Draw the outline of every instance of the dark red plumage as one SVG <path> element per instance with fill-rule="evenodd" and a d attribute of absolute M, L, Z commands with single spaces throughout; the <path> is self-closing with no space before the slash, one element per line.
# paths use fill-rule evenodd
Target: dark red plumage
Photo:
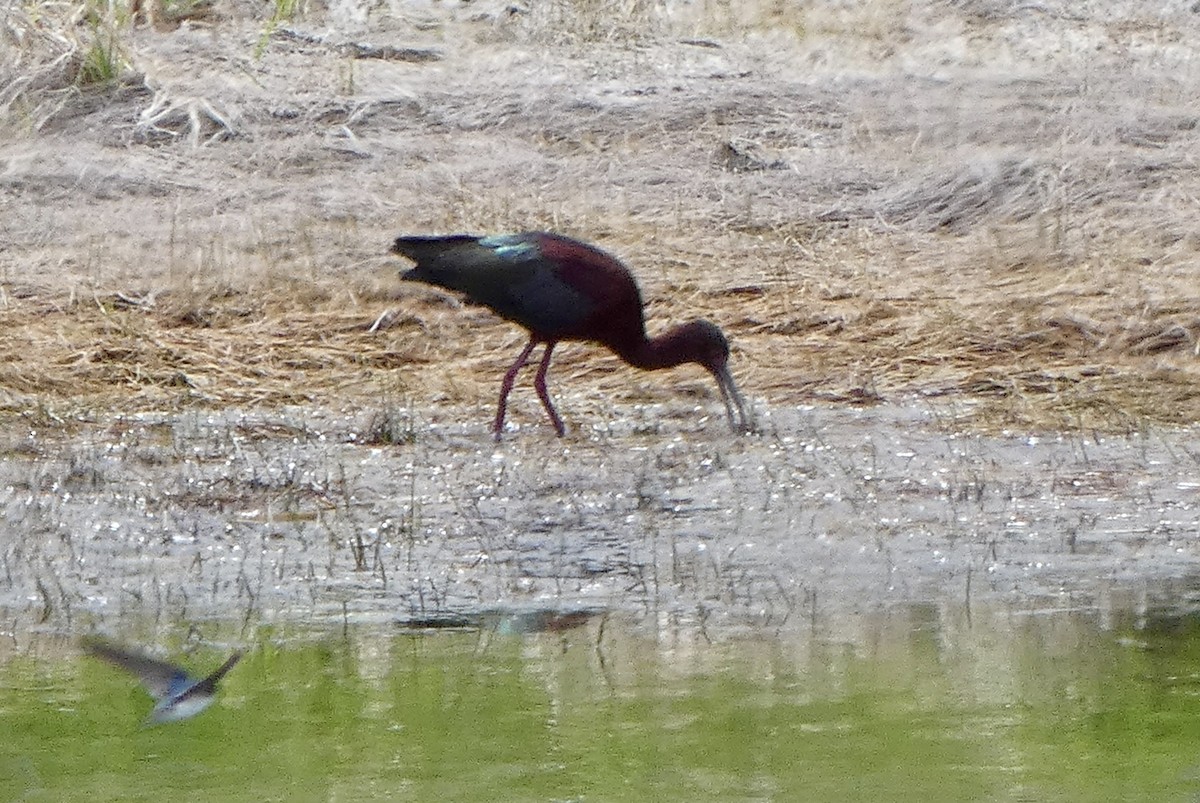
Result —
<path fill-rule="evenodd" d="M 420 281 L 463 293 L 471 300 L 528 329 L 530 340 L 504 377 L 493 430 L 498 438 L 503 428 L 507 398 L 517 374 L 538 342 L 546 345 L 535 379 L 535 388 L 560 437 L 565 429 L 546 391 L 545 378 L 553 348 L 561 339 L 601 342 L 629 364 L 644 369 L 666 368 L 689 362 L 701 364 L 716 378 L 732 428 L 743 431 L 749 428 L 746 408 L 728 367 L 729 345 L 719 327 L 703 319 L 680 325 L 653 339 L 646 336 L 641 296 L 634 278 L 619 260 L 586 243 L 552 233 L 530 232 L 483 237 L 464 235 L 426 237 L 405 235 L 396 239 L 391 251 L 411 259 L 417 266 L 401 274 L 404 279 Z"/>

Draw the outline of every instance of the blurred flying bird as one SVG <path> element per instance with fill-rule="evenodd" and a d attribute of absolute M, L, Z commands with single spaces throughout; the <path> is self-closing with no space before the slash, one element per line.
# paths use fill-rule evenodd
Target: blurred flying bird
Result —
<path fill-rule="evenodd" d="M 222 666 L 202 680 L 191 676 L 181 667 L 135 652 L 123 649 L 96 637 L 83 640 L 83 647 L 88 653 L 138 677 L 156 703 L 145 724 L 154 725 L 186 719 L 198 714 L 214 702 L 217 682 L 242 658 L 240 651 L 233 653 Z"/>
<path fill-rule="evenodd" d="M 489 307 L 500 316 L 521 325 L 530 332 L 530 340 L 504 376 L 493 431 L 498 440 L 503 429 L 507 400 L 516 376 L 538 343 L 546 344 L 533 385 L 559 436 L 564 435 L 564 426 L 551 401 L 545 384 L 553 347 L 561 340 L 593 341 L 606 346 L 628 364 L 648 371 L 692 362 L 704 367 L 715 377 L 732 429 L 747 432 L 751 427 L 745 404 L 728 367 L 730 345 L 719 327 L 704 319 L 676 326 L 653 339 L 646 336 L 641 294 L 629 270 L 616 258 L 588 244 L 554 233 L 527 232 L 493 236 L 400 236 L 390 250 L 415 262 L 416 266 L 402 274 L 402 279 L 419 281 L 464 293 L 470 301 Z"/>

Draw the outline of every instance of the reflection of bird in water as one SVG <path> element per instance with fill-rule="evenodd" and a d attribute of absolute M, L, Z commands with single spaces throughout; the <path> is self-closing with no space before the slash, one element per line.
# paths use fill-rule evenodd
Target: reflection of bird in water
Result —
<path fill-rule="evenodd" d="M 560 340 L 592 341 L 606 346 L 628 364 L 647 370 L 672 367 L 689 362 L 704 366 L 716 379 L 732 429 L 745 432 L 750 426 L 745 405 L 728 366 L 729 344 L 721 330 L 708 320 L 698 320 L 679 325 L 652 339 L 646 336 L 641 295 L 633 276 L 617 259 L 592 246 L 560 235 L 540 232 L 493 236 L 401 236 L 390 250 L 417 262 L 415 267 L 403 273 L 401 278 L 420 281 L 464 293 L 469 299 L 528 329 L 531 339 L 504 376 L 493 431 L 498 439 L 503 428 L 507 401 L 516 375 L 538 343 L 546 344 L 533 384 L 559 436 L 564 435 L 564 426 L 549 397 L 545 381 L 553 349 Z"/>
<path fill-rule="evenodd" d="M 563 610 L 549 609 L 515 610 L 493 609 L 476 613 L 444 614 L 403 620 L 399 624 L 406 629 L 415 631 L 430 630 L 480 630 L 506 636 L 564 632 L 587 624 L 592 618 L 602 615 L 605 611 L 596 609 Z"/>
<path fill-rule="evenodd" d="M 90 654 L 137 676 L 156 702 L 146 722 L 148 726 L 194 717 L 213 703 L 218 682 L 242 657 L 240 652 L 233 653 L 220 668 L 201 680 L 191 676 L 181 667 L 139 653 L 126 650 L 99 639 L 84 639 L 83 647 Z"/>
<path fill-rule="evenodd" d="M 509 636 L 543 633 L 562 633 L 583 626 L 599 613 L 595 611 L 586 610 L 574 611 L 534 610 L 519 612 L 493 612 L 482 616 L 482 623 L 498 635 Z"/>

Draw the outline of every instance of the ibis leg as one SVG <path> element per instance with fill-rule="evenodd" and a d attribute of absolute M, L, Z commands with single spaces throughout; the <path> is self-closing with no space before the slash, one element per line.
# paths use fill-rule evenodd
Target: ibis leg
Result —
<path fill-rule="evenodd" d="M 558 436 L 562 437 L 565 432 L 565 428 L 550 399 L 546 385 L 546 374 L 550 363 L 552 351 L 556 343 L 552 341 L 547 344 L 535 377 L 535 389 L 554 425 Z"/>
<path fill-rule="evenodd" d="M 517 373 L 525 365 L 530 354 L 537 343 L 534 339 L 531 339 L 505 374 L 503 379 L 497 412 L 493 426 L 494 437 L 499 440 L 502 432 L 506 414 L 507 399 L 514 383 Z"/>

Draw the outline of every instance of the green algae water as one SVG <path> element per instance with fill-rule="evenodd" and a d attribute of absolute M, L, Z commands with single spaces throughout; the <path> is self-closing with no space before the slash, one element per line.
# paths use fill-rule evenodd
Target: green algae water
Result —
<path fill-rule="evenodd" d="M 565 628 L 521 635 L 504 629 L 404 631 L 376 627 L 301 634 L 262 632 L 241 642 L 248 654 L 225 679 L 218 703 L 193 720 L 150 728 L 140 726 L 152 703 L 133 678 L 79 653 L 76 642 L 43 636 L 0 662 L 0 799 L 25 801 L 186 800 L 669 800 L 1040 800 L 1190 800 L 1200 795 L 1200 618 L 1111 613 L 980 611 L 914 606 L 855 617 L 814 629 L 712 632 L 665 617 L 649 623 L 604 616 L 571 620 Z M 215 646 L 180 659 L 191 668 L 207 672 L 223 657 Z"/>

